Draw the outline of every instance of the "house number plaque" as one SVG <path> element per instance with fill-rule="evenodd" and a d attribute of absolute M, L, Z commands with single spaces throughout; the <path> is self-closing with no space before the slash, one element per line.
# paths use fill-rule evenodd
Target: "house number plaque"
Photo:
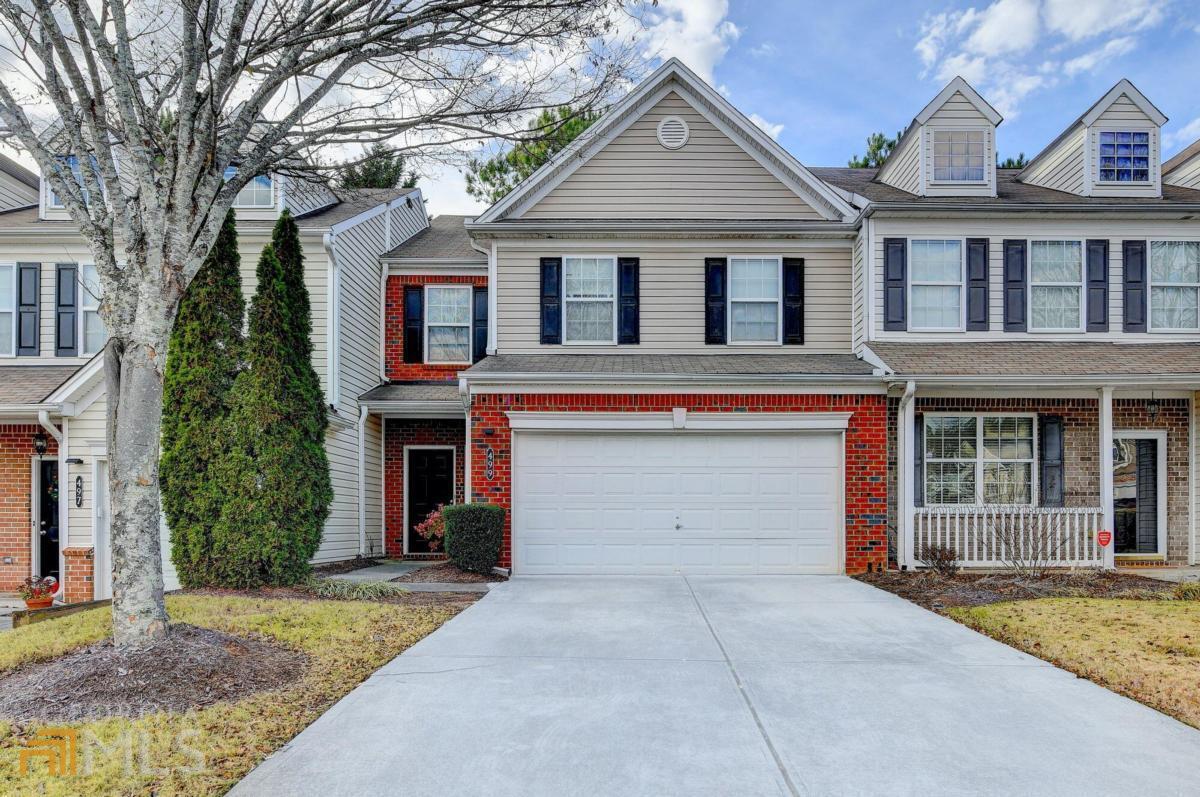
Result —
<path fill-rule="evenodd" d="M 83 500 L 83 492 L 84 488 L 83 483 L 83 479 L 81 475 L 77 475 L 75 482 L 75 494 L 74 498 L 76 507 L 78 508 L 82 506 Z"/>
<path fill-rule="evenodd" d="M 493 479 L 495 474 L 495 453 L 493 447 L 488 447 L 486 451 L 485 470 L 485 478 L 489 480 Z"/>

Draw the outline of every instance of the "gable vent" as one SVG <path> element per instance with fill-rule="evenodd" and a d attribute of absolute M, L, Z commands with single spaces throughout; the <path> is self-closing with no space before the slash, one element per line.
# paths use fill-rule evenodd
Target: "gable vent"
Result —
<path fill-rule="evenodd" d="M 661 120 L 657 128 L 657 137 L 660 144 L 667 149 L 675 150 L 681 148 L 687 143 L 689 136 L 689 127 L 680 117 L 670 116 Z"/>

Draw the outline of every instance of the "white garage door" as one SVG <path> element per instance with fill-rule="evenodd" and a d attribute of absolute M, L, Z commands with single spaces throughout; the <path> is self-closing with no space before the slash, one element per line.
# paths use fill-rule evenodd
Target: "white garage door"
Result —
<path fill-rule="evenodd" d="M 515 572 L 523 574 L 624 573 L 828 573 L 841 571 L 841 435 L 825 433 L 588 433 L 528 432 L 515 435 L 514 512 Z"/>

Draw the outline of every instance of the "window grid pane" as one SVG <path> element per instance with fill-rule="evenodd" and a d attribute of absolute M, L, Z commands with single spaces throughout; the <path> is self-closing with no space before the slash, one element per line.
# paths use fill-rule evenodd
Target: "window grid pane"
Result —
<path fill-rule="evenodd" d="M 470 331 L 468 327 L 448 326 L 429 326 L 428 351 L 429 361 L 435 363 L 464 363 L 470 361 Z"/>
<path fill-rule="evenodd" d="M 934 130 L 933 134 L 934 146 L 934 180 L 941 182 L 982 182 L 986 179 L 985 132 L 981 130 L 959 131 Z"/>
<path fill-rule="evenodd" d="M 1148 182 L 1150 178 L 1149 166 L 1150 156 L 1150 131 L 1102 131 L 1099 135 L 1099 182 Z"/>
<path fill-rule="evenodd" d="M 911 245 L 911 273 L 912 277 L 910 326 L 915 329 L 959 329 L 962 323 L 962 243 L 956 240 L 912 240 Z"/>
<path fill-rule="evenodd" d="M 1200 330 L 1200 242 L 1166 241 L 1152 241 L 1150 248 L 1150 274 L 1151 328 L 1164 330 Z"/>
<path fill-rule="evenodd" d="M 774 302 L 756 302 L 736 301 L 731 304 L 731 339 L 738 342 L 776 342 L 778 338 L 778 305 Z"/>
<path fill-rule="evenodd" d="M 610 343 L 613 338 L 613 304 L 609 301 L 576 301 L 566 302 L 564 309 L 565 340 L 573 342 L 587 342 Z"/>
<path fill-rule="evenodd" d="M 0 266 L 0 355 L 14 355 L 16 311 L 15 310 L 16 295 L 15 280 L 15 267 L 10 265 Z"/>
<path fill-rule="evenodd" d="M 924 417 L 925 499 L 927 504 L 1029 504 L 1033 502 L 1034 419 L 1027 416 L 935 416 Z"/>
<path fill-rule="evenodd" d="M 615 259 L 603 257 L 569 257 L 564 260 L 563 342 L 586 343 L 612 343 L 614 339 L 615 297 Z"/>
<path fill-rule="evenodd" d="M 85 355 L 95 354 L 103 347 L 107 339 L 107 333 L 99 313 L 101 291 L 97 268 L 94 264 L 83 264 L 80 268 L 80 288 L 79 296 L 82 348 Z"/>

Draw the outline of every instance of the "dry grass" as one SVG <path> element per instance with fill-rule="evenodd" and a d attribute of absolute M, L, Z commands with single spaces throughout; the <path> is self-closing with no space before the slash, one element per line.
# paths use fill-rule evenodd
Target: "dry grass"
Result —
<path fill-rule="evenodd" d="M 1132 600 L 1085 598 L 1052 598 L 945 609 L 948 615 L 988 635 L 1170 715 L 1200 729 L 1200 602 L 1184 600 Z"/>
<path fill-rule="evenodd" d="M 82 773 L 75 777 L 47 776 L 42 768 L 24 777 L 17 772 L 22 743 L 37 730 L 38 725 L 17 726 L 0 721 L 0 795 L 221 795 L 260 761 L 298 733 L 376 669 L 447 621 L 468 603 L 405 605 L 337 601 L 285 600 L 192 594 L 168 597 L 168 608 L 174 620 L 237 635 L 266 639 L 304 653 L 310 662 L 302 678 L 282 689 L 181 714 L 152 714 L 136 720 L 117 717 L 72 725 L 80 735 L 79 765 Z M 5 632 L 0 657 L 0 673 L 26 663 L 52 658 L 74 648 L 99 641 L 110 633 L 107 607 Z"/>

